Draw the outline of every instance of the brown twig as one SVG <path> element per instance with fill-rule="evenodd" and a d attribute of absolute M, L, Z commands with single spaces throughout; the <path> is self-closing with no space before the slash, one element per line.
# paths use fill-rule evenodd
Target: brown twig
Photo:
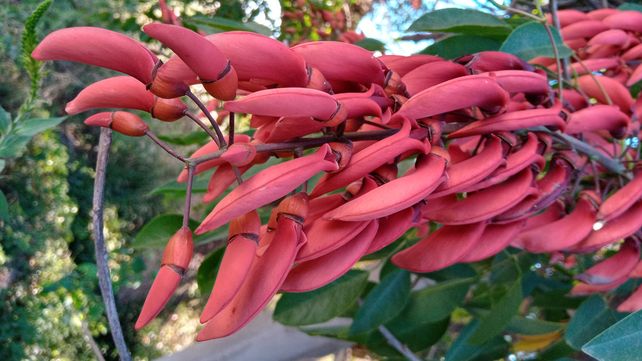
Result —
<path fill-rule="evenodd" d="M 96 167 L 96 174 L 94 184 L 92 214 L 92 233 L 94 238 L 97 270 L 99 284 L 111 333 L 121 361 L 131 361 L 131 357 L 124 339 L 122 330 L 118 316 L 112 287 L 108 262 L 108 253 L 105 243 L 103 229 L 104 193 L 106 170 L 111 142 L 112 129 L 106 128 L 101 128 L 98 149 L 98 153 Z"/>
<path fill-rule="evenodd" d="M 235 115 L 234 111 L 229 113 L 228 130 L 228 137 L 229 143 L 230 145 L 234 144 L 235 139 Z"/>
<path fill-rule="evenodd" d="M 573 59 L 578 62 L 592 79 L 598 87 L 600 91 L 605 98 L 607 102 L 608 105 L 613 105 L 613 103 L 609 95 L 606 91 L 602 84 L 601 84 L 597 78 L 593 73 L 583 62 L 580 58 L 575 55 L 572 55 Z"/>
<path fill-rule="evenodd" d="M 186 162 L 186 159 L 167 144 L 159 139 L 154 133 L 148 130 L 145 135 L 147 136 L 155 143 L 173 157 L 177 159 L 182 162 Z"/>
<path fill-rule="evenodd" d="M 194 175 L 194 164 L 189 163 L 187 167 L 188 171 L 187 187 L 186 191 L 185 202 L 183 213 L 183 219 L 182 226 L 189 228 L 189 224 L 191 207 L 192 192 Z"/>
<path fill-rule="evenodd" d="M 207 108 L 194 93 L 188 90 L 185 95 L 189 97 L 199 108 L 208 119 L 213 127 L 217 137 L 219 141 L 218 142 L 219 147 L 222 148 L 226 147 L 226 142 L 224 137 L 217 122 L 212 116 Z M 189 117 L 196 122 L 201 126 L 202 122 L 196 117 Z M 211 137 L 212 135 L 208 130 L 210 129 L 206 127 L 202 129 L 209 133 Z"/>
<path fill-rule="evenodd" d="M 320 146 L 326 143 L 347 139 L 352 141 L 373 140 L 380 140 L 396 133 L 399 129 L 391 129 L 387 130 L 362 132 L 357 132 L 345 133 L 342 137 L 332 136 L 325 136 L 314 138 L 301 138 L 295 141 L 279 143 L 256 144 L 256 151 L 261 152 L 288 151 L 298 148 L 308 149 Z M 224 151 L 220 150 L 198 158 L 188 159 L 197 165 L 207 161 L 219 158 Z"/>
<path fill-rule="evenodd" d="M 552 23 L 555 29 L 559 32 L 561 31 L 560 23 L 558 15 L 558 0 L 551 0 L 549 4 L 550 14 L 551 12 Z M 568 58 L 561 58 L 561 66 L 562 66 L 561 70 L 562 78 L 567 82 L 571 81 L 570 80 L 569 65 Z M 559 73 L 559 67 L 558 70 Z"/>
<path fill-rule="evenodd" d="M 191 119 L 209 135 L 220 148 L 221 146 L 221 138 L 220 138 L 196 116 L 192 113 L 186 112 L 185 115 Z"/>
<path fill-rule="evenodd" d="M 556 73 L 558 84 L 558 98 L 561 104 L 563 104 L 563 83 L 564 79 L 562 73 L 562 64 L 559 52 L 554 36 L 550 27 L 544 18 L 541 22 L 544 27 L 552 47 L 554 56 L 556 63 L 557 69 Z M 540 14 L 544 14 L 540 4 L 538 0 L 534 0 L 537 9 Z"/>
<path fill-rule="evenodd" d="M 631 179 L 631 175 L 627 173 L 627 168 L 620 162 L 607 156 L 592 146 L 576 138 L 569 135 L 554 131 L 552 131 L 544 127 L 535 127 L 528 129 L 532 131 L 543 132 L 551 135 L 555 139 L 562 143 L 568 144 L 575 150 L 588 156 L 592 159 L 601 164 L 605 168 L 613 173 L 622 175 L 628 179 Z"/>

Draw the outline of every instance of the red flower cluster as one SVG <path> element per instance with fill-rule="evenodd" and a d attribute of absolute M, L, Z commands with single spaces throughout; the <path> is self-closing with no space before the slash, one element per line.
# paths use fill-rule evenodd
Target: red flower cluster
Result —
<path fill-rule="evenodd" d="M 200 234 L 230 223 L 228 243 L 214 287 L 200 320 L 206 324 L 197 339 L 204 340 L 230 335 L 251 320 L 278 291 L 305 292 L 324 286 L 347 272 L 360 258 L 388 246 L 414 226 L 423 237 L 418 243 L 392 256 L 394 265 L 415 272 L 432 272 L 460 262 L 474 262 L 493 256 L 510 245 L 532 252 L 592 252 L 625 239 L 616 254 L 586 271 L 572 293 L 581 294 L 611 290 L 631 277 L 641 277 L 638 231 L 642 225 L 642 174 L 634 166 L 639 163 L 638 146 L 630 147 L 627 142 L 638 142 L 641 101 L 634 101 L 627 88 L 642 78 L 641 13 L 601 10 L 586 14 L 574 11 L 560 11 L 563 36 L 579 55 L 569 68 L 577 76 L 560 95 L 549 86 L 545 71 L 503 52 L 482 52 L 450 61 L 427 55 L 374 57 L 370 51 L 342 42 L 309 42 L 290 48 L 270 38 L 248 32 L 232 32 L 203 36 L 176 25 L 150 24 L 142 29 L 176 53 L 164 64 L 138 42 L 111 31 L 94 28 L 66 28 L 50 34 L 32 54 L 36 59 L 75 61 L 109 68 L 130 75 L 107 79 L 88 86 L 66 108 L 72 114 L 96 108 L 126 108 L 146 111 L 162 121 L 173 121 L 188 113 L 179 96 L 191 95 L 190 86 L 199 83 L 230 112 L 250 114 L 254 135 L 223 136 L 213 122 L 219 135 L 184 161 L 188 167 L 178 178 L 191 184 L 193 175 L 215 167 L 204 201 L 213 201 L 238 179 L 240 184 L 222 199 L 194 232 Z M 141 328 L 157 315 L 173 293 L 189 263 L 193 247 L 190 229 L 182 228 L 169 240 L 160 269 L 135 327 Z M 94 115 L 85 121 L 133 136 L 150 135 L 147 125 L 134 114 L 119 111 Z M 295 158 L 267 168 L 243 181 L 240 175 L 274 155 Z M 642 290 L 638 290 L 618 308 L 627 312 L 642 308 Z M 261 226 L 256 209 L 280 200 L 266 225 Z M 306 182 L 321 171 L 324 175 L 308 193 Z M 536 63 L 556 70 L 552 59 L 536 59 Z M 442 226 L 427 235 L 430 221 Z M 618 176 L 631 180 L 618 190 Z M 412 165 L 401 175 L 397 168 L 401 163 Z M 304 148 L 319 148 L 303 157 Z M 306 191 L 290 194 L 303 185 Z"/>

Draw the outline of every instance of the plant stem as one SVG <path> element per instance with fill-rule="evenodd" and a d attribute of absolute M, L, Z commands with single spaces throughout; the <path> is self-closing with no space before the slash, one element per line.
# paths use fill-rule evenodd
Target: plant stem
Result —
<path fill-rule="evenodd" d="M 521 15 L 523 16 L 534 20 L 540 22 L 542 21 L 542 18 L 529 13 L 525 11 L 500 4 L 493 0 L 487 0 L 491 3 L 498 8 L 505 11 Z"/>
<path fill-rule="evenodd" d="M 234 111 L 229 113 L 228 132 L 228 137 L 229 143 L 230 145 L 234 144 L 235 132 L 235 115 Z"/>
<path fill-rule="evenodd" d="M 219 140 L 219 147 L 222 148 L 226 147 L 226 142 L 218 124 L 215 119 L 214 120 L 209 111 L 205 105 L 201 102 L 195 94 L 188 90 L 186 94 L 199 108 L 209 120 Z M 193 119 L 197 117 L 191 118 Z"/>
<path fill-rule="evenodd" d="M 399 352 L 407 359 L 411 361 L 423 361 L 419 357 L 412 352 L 407 346 L 403 344 L 382 324 L 378 329 L 384 337 L 390 346 L 394 348 Z"/>
<path fill-rule="evenodd" d="M 605 98 L 607 102 L 608 105 L 613 105 L 613 103 L 609 95 L 606 91 L 602 84 L 601 84 L 597 78 L 593 73 L 583 62 L 580 58 L 575 55 L 573 55 L 573 59 L 578 62 L 592 79 L 598 87 L 600 91 Z"/>
<path fill-rule="evenodd" d="M 186 159 L 167 144 L 162 141 L 152 132 L 148 130 L 146 134 L 150 139 L 164 150 L 173 157 L 177 159 L 182 162 L 186 162 Z"/>
<path fill-rule="evenodd" d="M 194 170 L 195 165 L 191 163 L 187 165 L 188 171 L 187 188 L 186 190 L 185 203 L 183 213 L 183 221 L 182 226 L 189 228 L 190 213 L 191 209 L 192 190 L 193 186 Z"/>
<path fill-rule="evenodd" d="M 297 148 L 301 148 L 305 149 L 317 147 L 329 142 L 338 141 L 342 139 L 346 139 L 354 141 L 369 140 L 380 140 L 396 133 L 399 129 L 390 129 L 388 130 L 361 132 L 357 132 L 345 133 L 343 137 L 331 136 L 326 136 L 314 138 L 303 138 L 291 142 L 277 143 L 257 144 L 256 147 L 257 152 L 269 152 L 293 150 Z M 200 157 L 188 160 L 193 162 L 197 165 L 203 162 L 219 158 L 224 151 L 219 150 L 219 151 Z"/>
<path fill-rule="evenodd" d="M 556 62 L 557 70 L 556 72 L 558 84 L 558 98 L 561 104 L 563 104 L 563 81 L 564 79 L 562 75 L 562 65 L 560 57 L 559 52 L 555 39 L 548 23 L 545 20 L 541 22 L 546 31 L 553 50 L 554 57 Z M 543 11 L 539 2 L 539 0 L 534 0 L 535 5 L 539 13 L 543 15 Z"/>
<path fill-rule="evenodd" d="M 550 0 L 549 7 L 551 15 L 553 25 L 559 33 L 561 28 L 558 14 L 558 0 Z M 568 65 L 568 58 L 562 58 L 561 61 L 562 69 L 561 67 L 562 75 L 563 79 L 567 82 L 569 82 L 570 78 L 569 70 Z M 558 67 L 558 72 L 560 70 Z"/>
<path fill-rule="evenodd" d="M 561 142 L 569 145 L 574 149 L 579 152 L 589 156 L 592 159 L 599 163 L 611 172 L 625 176 L 627 179 L 631 179 L 631 175 L 627 173 L 627 169 L 620 162 L 605 155 L 590 145 L 574 137 L 561 133 L 552 131 L 544 127 L 533 127 L 528 130 L 542 132 L 552 135 L 551 136 Z"/>
<path fill-rule="evenodd" d="M 106 315 L 110 326 L 111 333 L 121 361 L 131 361 L 131 357 L 124 339 L 122 329 L 119 320 L 113 293 L 108 262 L 108 254 L 105 243 L 103 229 L 104 193 L 105 179 L 112 133 L 111 129 L 102 127 L 99 140 L 93 196 L 92 217 L 92 231 L 95 244 L 95 249 L 98 280 L 105 308 Z"/>
<path fill-rule="evenodd" d="M 186 112 L 185 115 L 189 117 L 191 119 L 209 135 L 217 145 L 221 148 L 221 142 L 219 137 L 196 116 L 192 113 Z"/>

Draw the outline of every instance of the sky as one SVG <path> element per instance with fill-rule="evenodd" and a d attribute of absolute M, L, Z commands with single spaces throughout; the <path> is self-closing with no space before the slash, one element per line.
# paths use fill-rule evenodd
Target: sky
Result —
<path fill-rule="evenodd" d="M 417 42 L 411 41 L 400 41 L 395 39 L 407 34 L 396 29 L 404 30 L 408 28 L 412 22 L 428 11 L 447 8 L 463 8 L 480 9 L 479 2 L 485 3 L 484 0 L 479 1 L 467 0 L 423 0 L 422 9 L 417 10 L 413 9 L 409 6 L 403 6 L 395 11 L 390 11 L 390 7 L 385 3 L 375 2 L 372 11 L 365 16 L 360 22 L 357 28 L 357 32 L 362 32 L 368 37 L 377 39 L 385 43 L 390 53 L 398 55 L 410 55 L 420 51 L 432 43 L 431 39 Z M 399 16 L 402 12 L 405 20 L 403 24 L 394 24 Z M 505 3 L 506 1 L 500 1 L 498 3 Z"/>
<path fill-rule="evenodd" d="M 485 4 L 487 0 L 423 0 L 421 9 L 413 9 L 410 5 L 410 0 L 392 0 L 382 1 L 374 0 L 372 11 L 362 18 L 357 27 L 357 32 L 363 32 L 367 37 L 376 39 L 386 43 L 387 53 L 399 55 L 410 55 L 420 51 L 432 43 L 432 40 L 414 41 L 401 41 L 397 38 L 408 34 L 403 31 L 409 27 L 412 22 L 428 11 L 447 8 L 461 8 L 480 9 L 480 3 Z M 271 12 L 270 18 L 274 19 L 276 27 L 280 25 L 281 8 L 278 0 L 267 0 Z M 263 13 L 253 20 L 263 25 L 272 26 Z M 498 3 L 507 3 L 511 0 L 497 0 Z"/>

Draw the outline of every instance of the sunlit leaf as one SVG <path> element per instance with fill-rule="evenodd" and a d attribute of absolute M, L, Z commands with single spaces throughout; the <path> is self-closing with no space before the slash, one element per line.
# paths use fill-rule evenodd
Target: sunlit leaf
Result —
<path fill-rule="evenodd" d="M 478 35 L 501 35 L 510 33 L 510 27 L 501 19 L 491 14 L 471 9 L 463 9 L 449 8 L 429 12 L 425 14 L 411 24 L 407 31 L 410 32 L 439 32 Z"/>
<path fill-rule="evenodd" d="M 598 335 L 583 346 L 581 350 L 600 361 L 633 361 L 640 360 L 640 350 L 642 350 L 642 310 L 631 314 L 605 330 Z"/>
<path fill-rule="evenodd" d="M 581 349 L 583 345 L 604 330 L 619 320 L 624 316 L 611 309 L 601 297 L 596 295 L 585 300 L 575 312 L 568 325 L 565 335 L 566 340 L 568 344 L 577 350 Z"/>
<path fill-rule="evenodd" d="M 544 25 L 536 22 L 530 22 L 515 28 L 501 46 L 500 51 L 506 52 L 517 56 L 525 60 L 530 60 L 537 57 L 554 57 L 555 53 L 549 36 Z M 556 45 L 560 57 L 564 58 L 572 55 L 572 50 L 565 45 L 562 41 L 559 33 L 554 27 L 549 27 Z"/>
<path fill-rule="evenodd" d="M 498 50 L 501 45 L 501 41 L 485 37 L 472 35 L 454 35 L 440 40 L 429 46 L 420 52 L 422 54 L 438 55 L 446 59 L 454 59 L 466 55 L 482 51 Z"/>
<path fill-rule="evenodd" d="M 56 126 L 66 119 L 66 115 L 62 117 L 48 118 L 38 118 L 28 119 L 24 121 L 18 122 L 14 131 L 16 135 L 21 136 L 27 136 L 29 137 L 46 130 L 52 128 Z"/>

